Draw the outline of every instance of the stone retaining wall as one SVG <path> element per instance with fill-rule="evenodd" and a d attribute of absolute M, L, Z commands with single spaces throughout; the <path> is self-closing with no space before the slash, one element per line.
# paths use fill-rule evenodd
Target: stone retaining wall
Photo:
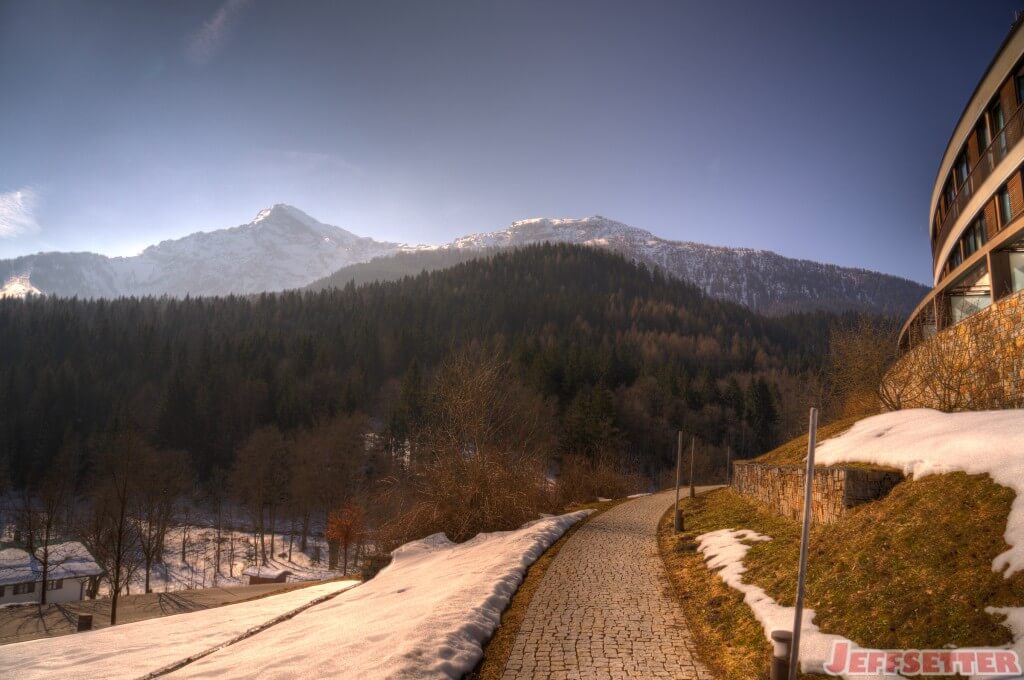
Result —
<path fill-rule="evenodd" d="M 905 351 L 883 380 L 882 388 L 894 408 L 931 408 L 948 411 L 1024 408 L 1024 289 L 1003 298 L 981 311 L 926 340 L 919 340 L 920 328 L 912 328 L 907 331 L 915 341 L 914 348 Z"/>
<path fill-rule="evenodd" d="M 822 524 L 835 522 L 848 508 L 883 497 L 897 484 L 904 479 L 902 474 L 890 471 L 840 467 L 819 467 L 815 469 L 812 503 L 812 522 Z M 794 519 L 802 519 L 804 488 L 806 471 L 803 465 L 771 465 L 738 461 L 734 464 L 733 487 L 741 494 L 756 499 L 780 515 Z"/>

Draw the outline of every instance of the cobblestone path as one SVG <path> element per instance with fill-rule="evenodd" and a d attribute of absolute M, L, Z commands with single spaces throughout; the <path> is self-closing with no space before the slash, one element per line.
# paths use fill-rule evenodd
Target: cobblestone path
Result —
<path fill-rule="evenodd" d="M 674 492 L 666 492 L 625 502 L 586 523 L 566 542 L 552 562 L 530 604 L 502 676 L 507 679 L 542 678 L 585 680 L 603 678 L 661 678 L 710 679 L 714 677 L 695 656 L 691 635 L 683 615 L 672 594 L 656 542 L 656 526 L 663 513 L 671 506 Z"/>

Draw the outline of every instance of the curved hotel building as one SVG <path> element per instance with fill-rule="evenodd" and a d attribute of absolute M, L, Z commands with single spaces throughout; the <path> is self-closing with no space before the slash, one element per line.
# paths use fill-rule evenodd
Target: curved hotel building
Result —
<path fill-rule="evenodd" d="M 1024 22 L 1017 21 L 982 77 L 954 129 L 943 156 L 931 197 L 929 230 L 933 265 L 934 288 L 913 312 L 900 333 L 900 345 L 904 350 L 943 330 L 1024 289 L 1024 190 L 1021 185 L 1024 163 Z"/>

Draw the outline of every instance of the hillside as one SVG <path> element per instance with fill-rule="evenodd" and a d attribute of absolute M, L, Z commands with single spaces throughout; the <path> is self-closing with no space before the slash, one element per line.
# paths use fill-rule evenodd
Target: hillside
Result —
<path fill-rule="evenodd" d="M 921 409 L 890 413 L 823 429 L 817 460 L 822 464 L 871 464 L 901 469 L 910 476 L 883 498 L 848 511 L 837 523 L 812 527 L 802 656 L 803 670 L 820 670 L 831 641 L 847 639 L 866 649 L 943 649 L 949 647 L 1023 649 L 1024 637 L 1018 623 L 1024 614 L 1023 535 L 1018 504 L 1021 488 L 1022 411 L 945 414 Z M 772 619 L 791 621 L 801 524 L 770 512 L 764 506 L 727 488 L 685 504 L 687 534 L 674 538 L 667 515 L 662 526 L 662 553 L 678 587 L 698 596 L 684 602 L 703 639 L 702 647 L 729 677 L 749 677 L 767 664 L 770 651 L 767 629 L 787 627 Z M 807 440 L 801 436 L 761 459 L 791 464 Z"/>
<path fill-rule="evenodd" d="M 578 244 L 607 249 L 683 280 L 693 283 L 710 296 L 739 303 L 761 313 L 775 315 L 816 310 L 835 311 L 858 311 L 883 315 L 905 316 L 927 292 L 927 287 L 908 280 L 876 272 L 784 257 L 770 251 L 713 246 L 692 242 L 666 240 L 646 231 L 601 216 L 580 219 L 534 219 L 517 221 L 504 230 L 465 236 L 437 248 L 408 250 L 377 258 L 368 263 L 350 265 L 310 285 L 312 289 L 378 280 L 391 280 L 449 266 L 496 250 L 546 242 Z"/>
<path fill-rule="evenodd" d="M 774 319 L 764 318 L 738 305 L 709 298 L 692 286 L 637 266 L 614 254 L 577 246 L 547 245 L 514 250 L 396 282 L 311 292 L 227 298 L 86 300 L 39 298 L 0 301 L 0 447 L 17 482 L 43 468 L 68 437 L 85 441 L 128 413 L 155 445 L 188 451 L 201 474 L 229 467 L 236 448 L 257 427 L 272 423 L 287 433 L 313 427 L 341 414 L 363 413 L 395 437 L 424 406 L 422 394 L 435 367 L 454 354 L 474 351 L 509 359 L 511 376 L 542 404 L 557 451 L 621 451 L 652 473 L 668 465 L 674 429 L 681 426 L 704 436 L 707 446 L 758 454 L 794 425 L 780 408 L 786 395 L 804 391 L 807 370 L 819 363 L 828 315 Z"/>
<path fill-rule="evenodd" d="M 496 248 L 466 249 L 439 248 L 404 252 L 374 258 L 368 262 L 358 263 L 343 267 L 329 275 L 315 281 L 307 286 L 308 290 L 317 291 L 333 288 L 341 288 L 351 283 L 358 286 L 366 283 L 395 281 L 408 276 L 415 276 L 425 271 L 430 272 L 448 268 L 472 260 L 488 257 L 500 251 Z"/>

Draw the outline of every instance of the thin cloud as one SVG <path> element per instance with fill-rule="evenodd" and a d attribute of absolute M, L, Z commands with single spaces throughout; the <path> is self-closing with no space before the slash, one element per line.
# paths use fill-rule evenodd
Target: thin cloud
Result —
<path fill-rule="evenodd" d="M 38 232 L 40 229 L 34 214 L 36 199 L 36 192 L 28 186 L 11 192 L 0 193 L 0 238 L 11 238 Z"/>
<path fill-rule="evenodd" d="M 193 65 L 200 66 L 207 64 L 216 56 L 229 36 L 235 19 L 249 3 L 251 0 L 225 0 L 214 14 L 196 31 L 189 37 L 185 50 L 186 57 Z"/>

